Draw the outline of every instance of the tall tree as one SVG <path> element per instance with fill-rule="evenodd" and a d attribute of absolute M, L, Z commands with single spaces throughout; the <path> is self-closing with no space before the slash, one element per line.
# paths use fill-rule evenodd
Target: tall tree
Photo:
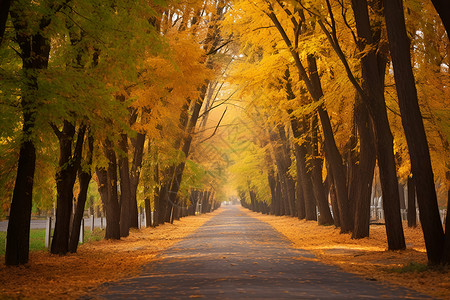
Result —
<path fill-rule="evenodd" d="M 16 34 L 16 38 L 21 51 L 22 67 L 24 77 L 24 86 L 22 87 L 21 104 L 23 115 L 22 139 L 20 149 L 19 160 L 10 213 L 10 217 L 8 225 L 5 261 L 6 265 L 16 265 L 28 263 L 29 236 L 33 186 L 36 160 L 36 151 L 33 139 L 33 133 L 40 100 L 38 94 L 39 87 L 38 80 L 40 72 L 48 67 L 50 48 L 49 38 L 44 34 L 51 22 L 52 18 L 61 8 L 61 4 L 55 3 L 46 9 L 45 14 L 30 18 L 36 8 L 34 4 L 24 4 L 16 0 L 12 5 L 10 11 Z M 37 24 L 32 24 L 33 20 Z"/>
<path fill-rule="evenodd" d="M 383 194 L 383 205 L 386 223 L 386 230 L 388 241 L 388 247 L 392 250 L 405 249 L 405 244 L 400 212 L 400 205 L 393 147 L 393 137 L 391 132 L 387 115 L 384 94 L 384 78 L 385 62 L 378 60 L 376 49 L 376 36 L 372 29 L 368 11 L 368 2 L 364 0 L 362 1 L 352 1 L 352 8 L 354 13 L 357 32 L 358 36 L 361 40 L 358 46 L 362 52 L 365 48 L 368 53 L 361 58 L 361 66 L 363 78 L 365 84 L 361 87 L 357 84 L 353 77 L 352 82 L 369 110 L 374 125 L 375 141 L 377 152 L 378 163 L 380 168 L 380 176 Z M 339 48 L 337 38 L 334 38 L 335 48 L 337 52 L 343 53 Z M 336 36 L 335 23 L 332 27 L 332 37 Z M 333 16 L 331 5 L 327 0 L 330 15 Z M 381 8 L 374 6 L 374 10 Z M 352 76 L 349 71 L 349 76 Z"/>
<path fill-rule="evenodd" d="M 330 164 L 334 177 L 341 220 L 341 232 L 345 233 L 351 231 L 353 225 L 351 221 L 346 182 L 346 174 L 341 155 L 336 145 L 334 135 L 328 113 L 324 105 L 322 104 L 317 107 L 318 113 L 321 123 L 324 136 L 325 152 L 327 159 Z M 272 6 L 268 3 L 268 10 L 266 13 L 281 35 L 293 58 L 299 74 L 299 80 L 304 82 L 309 93 L 314 101 L 318 102 L 322 101 L 324 96 L 319 76 L 313 72 L 314 76 L 308 76 L 306 69 L 300 59 L 299 53 L 295 50 L 298 46 L 298 36 L 294 38 L 294 44 L 288 36 L 285 29 L 278 19 Z M 292 16 L 291 18 L 296 36 L 300 31 L 300 25 Z M 315 57 L 311 55 L 310 60 L 315 62 Z M 289 15 L 292 13 L 285 8 L 285 12 Z"/>
<path fill-rule="evenodd" d="M 69 250 L 70 225 L 73 203 L 73 188 L 81 161 L 82 150 L 86 128 L 85 124 L 80 126 L 77 137 L 75 146 L 73 148 L 74 138 L 76 131 L 75 126 L 65 119 L 62 130 L 59 130 L 56 125 L 52 125 L 53 129 L 59 140 L 60 150 L 59 164 L 56 176 L 57 188 L 57 204 L 55 228 L 52 241 L 51 249 L 51 253 L 56 254 L 66 254 Z"/>
<path fill-rule="evenodd" d="M 403 8 L 403 4 L 401 0 L 393 0 L 391 1 L 383 1 L 384 5 L 384 12 L 391 56 L 394 68 L 394 74 L 402 121 L 408 145 L 410 155 L 411 167 L 416 188 L 417 198 L 420 214 L 420 218 L 424 235 L 429 263 L 433 264 L 437 264 L 441 262 L 448 263 L 448 261 L 442 261 L 444 250 L 444 234 L 440 219 L 434 182 L 434 178 L 426 135 L 419 106 L 417 94 L 411 62 L 410 47 L 406 29 Z M 450 249 L 445 249 L 445 251 L 450 251 Z"/>

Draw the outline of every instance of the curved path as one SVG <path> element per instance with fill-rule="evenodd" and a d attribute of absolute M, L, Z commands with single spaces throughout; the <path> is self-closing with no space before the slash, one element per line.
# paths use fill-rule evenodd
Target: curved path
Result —
<path fill-rule="evenodd" d="M 104 285 L 92 295 L 83 298 L 101 298 L 122 299 L 126 298 L 181 299 L 197 298 L 214 299 L 365 299 L 396 298 L 420 299 L 428 297 L 407 289 L 389 286 L 360 278 L 354 275 L 342 272 L 338 268 L 307 260 L 315 256 L 304 250 L 292 248 L 289 241 L 267 224 L 245 214 L 236 206 L 225 206 L 221 213 L 213 217 L 193 234 L 163 253 L 161 260 L 144 267 L 140 276 Z"/>

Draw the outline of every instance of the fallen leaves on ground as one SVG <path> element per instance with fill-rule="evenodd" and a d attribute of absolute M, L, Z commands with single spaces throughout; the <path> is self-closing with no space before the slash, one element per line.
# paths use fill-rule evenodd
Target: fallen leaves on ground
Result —
<path fill-rule="evenodd" d="M 220 209 L 212 213 L 186 217 L 171 224 L 165 224 L 157 227 L 131 231 L 129 236 L 120 240 L 103 240 L 80 245 L 76 254 L 69 254 L 65 256 L 53 255 L 46 251 L 38 251 L 30 252 L 30 261 L 28 265 L 16 267 L 12 266 L 8 267 L 3 264 L 4 256 L 0 257 L 1 261 L 0 268 L 0 297 L 16 298 L 49 299 L 76 298 L 81 296 L 105 282 L 117 280 L 126 277 L 136 276 L 140 272 L 140 267 L 157 259 L 160 253 L 193 232 L 213 216 L 220 212 Z"/>
<path fill-rule="evenodd" d="M 402 251 L 387 251 L 388 247 L 386 237 L 385 226 L 379 225 L 370 225 L 370 238 L 356 239 L 351 239 L 351 234 L 340 234 L 340 230 L 332 226 L 320 226 L 314 221 L 300 220 L 294 217 L 265 215 L 242 209 L 249 215 L 269 224 L 285 236 L 293 243 L 294 247 L 312 251 L 321 262 L 331 265 L 336 265 L 345 271 L 357 274 L 369 280 L 386 281 L 390 283 L 410 288 L 428 295 L 441 298 L 450 299 L 450 267 L 418 269 L 427 264 L 426 251 L 421 227 L 409 228 L 404 222 L 404 231 L 407 249 Z"/>

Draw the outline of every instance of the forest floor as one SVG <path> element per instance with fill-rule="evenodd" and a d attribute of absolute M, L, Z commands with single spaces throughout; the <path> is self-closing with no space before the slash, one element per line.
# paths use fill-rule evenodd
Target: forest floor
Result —
<path fill-rule="evenodd" d="M 403 224 L 407 249 L 400 251 L 388 251 L 385 229 L 384 225 L 370 225 L 370 237 L 356 240 L 351 238 L 351 234 L 340 234 L 338 229 L 333 226 L 320 226 L 314 221 L 300 220 L 294 217 L 265 215 L 248 211 L 251 216 L 268 223 L 290 240 L 295 247 L 312 251 L 317 257 L 313 259 L 329 265 L 335 265 L 347 272 L 353 273 L 368 279 L 389 283 L 409 288 L 437 298 L 450 299 L 450 267 L 427 267 L 427 258 L 423 236 L 420 226 L 413 228 L 407 227 L 407 223 Z"/>
<path fill-rule="evenodd" d="M 221 212 L 221 208 L 217 211 L 209 214 L 186 217 L 172 224 L 132 231 L 129 237 L 118 240 L 103 240 L 80 245 L 78 253 L 65 256 L 52 255 L 45 251 L 30 251 L 30 264 L 19 267 L 6 267 L 2 262 L 0 266 L 0 299 L 15 298 L 29 298 L 36 299 L 53 298 L 57 299 L 76 298 L 85 295 L 103 283 L 137 275 L 141 271 L 141 266 L 160 259 L 158 255 L 194 231 L 215 215 Z M 370 238 L 354 240 L 347 234 L 339 234 L 339 230 L 332 226 L 318 226 L 316 222 L 300 220 L 292 217 L 278 217 L 259 214 L 242 209 L 246 214 L 268 223 L 290 240 L 295 247 L 312 251 L 317 258 L 300 258 L 320 261 L 327 264 L 339 266 L 345 271 L 357 274 L 367 279 L 387 282 L 406 287 L 439 298 L 450 299 L 450 268 L 427 268 L 426 263 L 426 256 L 422 233 L 419 227 L 411 229 L 404 226 L 407 250 L 401 251 L 387 251 L 384 226 L 376 225 L 371 226 Z M 0 256 L 0 260 L 4 262 L 4 256 Z"/>

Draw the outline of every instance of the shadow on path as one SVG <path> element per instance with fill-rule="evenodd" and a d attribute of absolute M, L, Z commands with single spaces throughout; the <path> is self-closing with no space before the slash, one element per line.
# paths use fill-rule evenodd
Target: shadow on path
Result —
<path fill-rule="evenodd" d="M 222 212 L 207 222 L 194 233 L 164 252 L 161 260 L 145 266 L 138 277 L 102 285 L 96 292 L 82 299 L 100 298 L 117 299 L 131 298 L 176 299 L 203 298 L 208 299 L 360 299 L 396 299 L 400 298 L 421 299 L 429 297 L 404 288 L 394 287 L 360 278 L 354 275 L 342 272 L 336 267 L 326 265 L 307 259 L 315 257 L 310 252 L 292 247 L 289 242 L 269 225 L 243 213 L 238 206 L 224 206 Z"/>

